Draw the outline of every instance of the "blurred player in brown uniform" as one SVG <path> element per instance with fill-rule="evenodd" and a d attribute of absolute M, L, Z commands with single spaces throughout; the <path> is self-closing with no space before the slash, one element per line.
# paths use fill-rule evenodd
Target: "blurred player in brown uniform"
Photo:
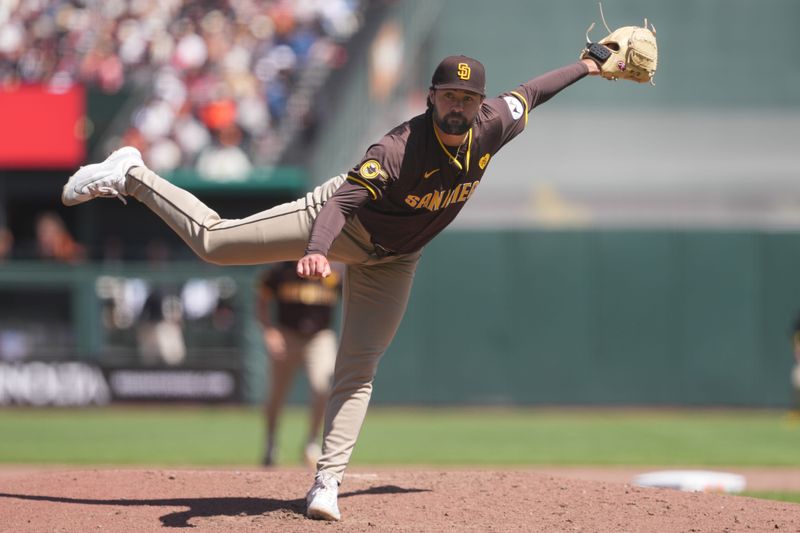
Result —
<path fill-rule="evenodd" d="M 265 271 L 258 279 L 258 316 L 263 328 L 263 335 L 270 361 L 270 388 L 265 410 L 266 431 L 263 464 L 269 466 L 276 464 L 276 447 L 279 419 L 287 394 L 291 387 L 295 373 L 300 364 L 304 366 L 310 389 L 310 413 L 309 428 L 303 452 L 304 461 L 310 466 L 315 466 L 322 449 L 318 442 L 326 403 L 329 395 L 337 348 L 335 332 L 331 329 L 334 310 L 339 298 L 341 276 L 336 270 L 327 278 L 311 279 L 298 277 L 295 262 L 285 262 Z"/>
<path fill-rule="evenodd" d="M 302 277 L 329 277 L 331 260 L 347 264 L 343 293 L 343 321 L 331 395 L 326 409 L 322 451 L 314 484 L 307 494 L 307 515 L 313 518 L 339 520 L 338 490 L 365 417 L 378 362 L 396 333 L 405 310 L 422 248 L 451 222 L 477 189 L 495 153 L 525 129 L 531 111 L 586 75 L 600 73 L 596 62 L 586 58 L 537 77 L 493 98 L 485 98 L 485 69 L 479 61 L 465 56 L 449 56 L 435 70 L 428 95 L 428 110 L 400 125 L 369 147 L 361 161 L 347 173 L 331 178 L 300 199 L 239 220 L 224 219 L 186 191 L 172 185 L 147 168 L 136 148 L 126 147 L 111 154 L 105 161 L 79 169 L 63 188 L 62 201 L 69 206 L 98 197 L 133 196 L 162 218 L 201 258 L 212 263 L 230 265 L 298 260 L 297 271 Z M 579 157 L 597 157 L 589 152 Z"/>

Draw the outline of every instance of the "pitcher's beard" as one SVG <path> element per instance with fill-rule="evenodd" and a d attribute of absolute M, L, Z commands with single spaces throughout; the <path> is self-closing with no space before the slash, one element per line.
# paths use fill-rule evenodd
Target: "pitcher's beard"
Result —
<path fill-rule="evenodd" d="M 450 135 L 464 135 L 470 128 L 470 124 L 463 115 L 451 113 L 442 118 L 436 117 L 436 123 L 443 132 Z"/>

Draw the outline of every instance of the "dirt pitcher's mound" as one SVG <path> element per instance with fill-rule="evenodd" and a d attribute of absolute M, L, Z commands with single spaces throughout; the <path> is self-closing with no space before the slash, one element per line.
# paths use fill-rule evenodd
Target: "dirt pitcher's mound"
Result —
<path fill-rule="evenodd" d="M 677 492 L 671 490 L 635 488 L 627 484 L 564 478 L 530 471 L 491 471 L 353 470 L 342 485 L 339 501 L 344 520 L 336 524 L 306 520 L 304 495 L 310 483 L 310 473 L 296 470 L 252 471 L 141 470 L 22 470 L 0 472 L 0 532 L 149 532 L 191 527 L 196 531 L 232 532 L 247 531 L 272 532 L 340 531 L 373 532 L 511 531 L 578 532 L 713 532 L 800 531 L 800 505 L 728 495 Z"/>

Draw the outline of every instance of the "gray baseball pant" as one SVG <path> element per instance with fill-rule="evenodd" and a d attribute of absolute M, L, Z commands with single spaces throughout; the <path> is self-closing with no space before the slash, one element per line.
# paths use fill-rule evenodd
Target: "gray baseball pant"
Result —
<path fill-rule="evenodd" d="M 355 216 L 350 218 L 330 249 L 329 259 L 347 264 L 343 290 L 343 307 L 342 326 L 331 394 L 326 410 L 322 453 L 316 469 L 332 474 L 341 482 L 366 413 L 379 360 L 395 335 L 406 308 L 415 271 L 421 252 L 378 257 L 369 234 Z M 241 219 L 224 219 L 188 192 L 173 185 L 145 167 L 135 167 L 128 172 L 127 193 L 143 203 L 168 224 L 202 260 L 219 265 L 250 265 L 300 259 L 303 255 L 313 223 L 323 204 L 345 180 L 345 174 L 332 178 L 299 199 Z"/>

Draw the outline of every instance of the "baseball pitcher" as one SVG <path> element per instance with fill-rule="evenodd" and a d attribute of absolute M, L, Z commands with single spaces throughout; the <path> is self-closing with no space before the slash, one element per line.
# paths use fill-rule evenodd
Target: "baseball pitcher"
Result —
<path fill-rule="evenodd" d="M 418 261 L 425 245 L 448 226 L 478 189 L 497 152 L 526 128 L 531 111 L 586 75 L 602 73 L 612 61 L 610 79 L 650 80 L 655 69 L 655 40 L 624 32 L 600 43 L 589 43 L 578 61 L 535 78 L 497 96 L 485 97 L 485 68 L 478 60 L 464 56 L 445 57 L 433 73 L 425 112 L 396 127 L 368 148 L 363 158 L 348 172 L 335 176 L 297 200 L 242 219 L 224 219 L 185 190 L 176 187 L 147 168 L 135 147 L 124 147 L 111 154 L 105 161 L 80 168 L 63 187 L 62 201 L 70 206 L 98 197 L 134 197 L 163 219 L 202 260 L 221 265 L 246 265 L 295 260 L 301 277 L 324 278 L 331 274 L 330 260 L 347 264 L 342 298 L 344 305 L 340 341 L 324 423 L 322 454 L 318 460 L 316 477 L 307 497 L 308 517 L 339 521 L 338 490 L 365 416 L 378 363 L 395 334 L 405 310 Z"/>

